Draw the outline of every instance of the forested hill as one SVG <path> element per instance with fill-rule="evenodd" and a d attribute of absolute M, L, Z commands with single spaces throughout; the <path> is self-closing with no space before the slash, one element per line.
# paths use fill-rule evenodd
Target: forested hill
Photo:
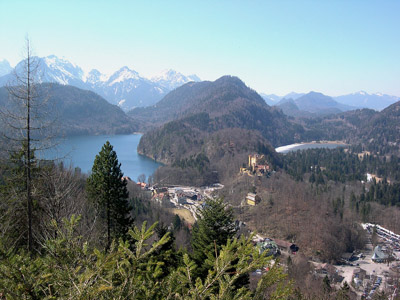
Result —
<path fill-rule="evenodd" d="M 216 170 L 220 180 L 228 174 L 236 173 L 246 160 L 249 153 L 263 153 L 269 157 L 271 162 L 278 163 L 275 152 L 271 145 L 275 146 L 292 143 L 299 140 L 303 130 L 302 126 L 291 123 L 280 110 L 268 106 L 258 94 L 249 88 L 239 79 L 235 77 L 225 76 L 213 82 L 189 83 L 166 96 L 157 106 L 145 111 L 154 116 L 155 122 L 161 122 L 173 118 L 178 118 L 144 134 L 138 147 L 138 152 L 174 167 L 165 171 L 159 178 L 173 177 L 181 180 L 188 179 L 189 175 L 197 174 L 196 178 L 204 178 L 204 182 L 184 182 L 195 184 L 208 184 L 207 180 L 213 179 Z"/>
<path fill-rule="evenodd" d="M 369 126 L 363 126 L 362 129 L 363 133 L 371 138 L 373 138 L 382 143 L 400 143 L 400 101 L 391 105 L 379 113 L 374 115 L 368 123 Z"/>
<path fill-rule="evenodd" d="M 54 122 L 53 126 L 59 127 L 55 130 L 64 135 L 104 134 L 113 134 L 132 133 L 137 130 L 137 126 L 134 121 L 130 118 L 118 107 L 109 103 L 104 99 L 95 93 L 90 91 L 80 89 L 75 87 L 48 83 L 39 86 L 39 92 L 43 97 L 47 98 L 47 105 L 39 109 L 51 110 L 42 114 L 49 116 Z M 8 94 L 5 88 L 0 88 L 0 105 L 6 107 L 10 105 Z"/>
<path fill-rule="evenodd" d="M 202 118 L 201 122 L 203 131 L 211 132 L 225 128 L 238 128 L 258 131 L 275 146 L 294 142 L 300 135 L 302 130 L 301 126 L 296 126 L 288 120 L 284 114 L 278 109 L 268 106 L 262 98 L 253 90 L 249 88 L 237 77 L 225 76 L 213 82 L 209 82 L 189 83 L 171 92 L 153 107 L 133 110 L 128 114 L 136 120 L 150 123 L 154 125 L 159 125 L 173 120 L 177 120 L 195 115 L 201 114 L 195 119 Z"/>
<path fill-rule="evenodd" d="M 317 119 L 303 119 L 303 124 L 307 131 L 306 139 L 310 140 L 327 139 L 334 140 L 343 140 L 351 144 L 361 144 L 367 150 L 382 154 L 389 153 L 398 152 L 398 146 L 400 143 L 400 102 L 396 102 L 380 112 L 370 109 L 366 109 L 350 111 Z"/>

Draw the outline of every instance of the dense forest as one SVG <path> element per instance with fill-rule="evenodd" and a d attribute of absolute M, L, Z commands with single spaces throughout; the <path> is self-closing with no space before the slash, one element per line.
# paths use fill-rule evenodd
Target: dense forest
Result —
<path fill-rule="evenodd" d="M 400 161 L 399 157 L 393 155 L 388 158 L 384 156 L 371 155 L 358 153 L 355 150 L 360 147 L 353 147 L 349 149 L 337 148 L 339 149 L 310 149 L 306 151 L 298 151 L 289 153 L 284 156 L 284 170 L 298 180 L 303 180 L 305 174 L 310 174 L 309 182 L 323 183 L 327 180 L 331 180 L 337 182 L 343 182 L 358 180 L 367 180 L 367 173 L 374 174 L 379 177 L 390 179 L 396 181 L 400 181 Z"/>

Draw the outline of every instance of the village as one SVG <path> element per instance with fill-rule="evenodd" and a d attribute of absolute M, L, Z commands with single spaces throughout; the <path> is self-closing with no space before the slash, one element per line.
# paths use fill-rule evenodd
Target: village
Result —
<path fill-rule="evenodd" d="M 346 282 L 357 295 L 359 299 L 372 299 L 373 295 L 381 290 L 390 291 L 390 300 L 398 295 L 398 284 L 400 277 L 400 236 L 378 225 L 370 224 L 361 224 L 366 232 L 368 242 L 364 250 L 343 254 L 340 264 L 324 263 L 308 260 L 314 266 L 312 275 L 330 279 L 329 282 L 339 288 Z M 177 186 L 150 186 L 145 183 L 139 182 L 136 184 L 143 190 L 147 190 L 151 195 L 151 200 L 169 209 L 183 219 L 190 228 L 196 220 L 198 210 L 203 207 L 207 198 L 216 198 L 218 190 L 225 187 L 219 183 L 203 187 Z M 296 244 L 286 241 L 257 234 L 253 240 L 255 246 L 259 248 L 261 252 L 267 251 L 268 255 L 275 257 L 287 258 L 296 254 L 300 249 Z M 240 174 L 252 177 L 269 176 L 274 172 L 263 155 L 256 154 L 248 156 L 247 166 L 240 167 Z M 255 193 L 250 191 L 242 201 L 241 206 L 256 206 L 262 199 Z M 257 277 L 268 270 L 256 270 L 252 275 Z M 244 222 L 236 221 L 238 229 L 247 226 Z"/>
<path fill-rule="evenodd" d="M 221 183 L 216 183 L 211 186 L 200 187 L 182 186 L 175 185 L 173 186 L 159 186 L 155 185 L 151 186 L 144 182 L 138 182 L 135 184 L 142 189 L 151 192 L 151 200 L 165 207 L 170 208 L 173 213 L 177 214 L 182 218 L 190 225 L 194 223 L 197 218 L 196 212 L 204 204 L 204 200 L 208 198 L 216 198 L 216 191 L 224 187 Z M 240 174 L 245 174 L 249 176 L 269 176 L 273 171 L 263 155 L 256 154 L 248 156 L 248 166 L 240 168 Z M 260 201 L 260 197 L 254 193 L 249 192 L 246 197 L 242 202 L 242 205 L 256 206 Z M 133 182 L 131 179 L 126 177 L 127 180 Z"/>
<path fill-rule="evenodd" d="M 370 224 L 362 224 L 366 232 L 368 241 L 364 250 L 351 253 L 345 253 L 342 257 L 340 264 L 334 264 L 324 263 L 308 260 L 313 266 L 312 275 L 321 278 L 327 278 L 331 284 L 339 288 L 346 282 L 352 291 L 356 293 L 358 299 L 372 299 L 375 293 L 384 290 L 389 299 L 395 299 L 399 294 L 398 288 L 400 276 L 400 264 L 399 260 L 400 256 L 400 236 L 378 225 Z M 266 251 L 275 258 L 280 257 L 281 262 L 287 260 L 290 256 L 294 259 L 300 249 L 294 243 L 262 236 L 258 234 L 254 239 L 254 243 L 262 252 Z M 268 270 L 257 270 L 251 275 L 259 276 Z"/>

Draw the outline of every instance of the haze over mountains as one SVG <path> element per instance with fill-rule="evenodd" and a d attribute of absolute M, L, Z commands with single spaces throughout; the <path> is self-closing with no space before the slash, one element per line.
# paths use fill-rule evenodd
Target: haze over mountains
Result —
<path fill-rule="evenodd" d="M 41 67 L 39 73 L 41 82 L 53 82 L 65 85 L 69 85 L 94 91 L 111 103 L 120 106 L 123 110 L 128 111 L 134 108 L 151 106 L 155 104 L 171 91 L 184 84 L 192 81 L 197 82 L 201 79 L 195 75 L 186 76 L 174 70 L 165 70 L 158 75 L 151 78 L 145 78 L 135 71 L 125 66 L 110 75 L 103 74 L 98 70 L 94 69 L 86 73 L 78 66 L 65 59 L 51 55 L 43 58 L 39 58 Z M 292 92 L 282 97 L 272 94 L 260 94 L 267 103 L 272 106 L 277 105 L 288 115 L 306 117 L 346 111 L 350 109 L 365 108 L 380 110 L 398 101 L 399 97 L 379 93 L 371 94 L 362 91 L 333 98 L 319 93 L 322 102 L 315 101 L 315 96 L 311 92 L 307 94 Z M 1 60 L 0 65 L 0 88 L 13 78 L 9 73 L 13 70 L 7 60 Z M 320 108 L 312 107 L 309 103 L 314 103 Z M 21 61 L 15 68 L 21 68 Z"/>
<path fill-rule="evenodd" d="M 103 97 L 111 103 L 116 104 L 126 111 L 138 107 L 149 106 L 154 104 L 170 91 L 183 84 L 192 81 L 201 81 L 196 75 L 186 76 L 174 70 L 169 70 L 163 71 L 160 75 L 150 79 L 143 77 L 137 72 L 125 66 L 121 68 L 110 76 L 106 75 L 95 69 L 91 70 L 89 73 L 85 73 L 80 67 L 63 58 L 59 58 L 54 55 L 42 58 L 38 58 L 40 63 L 40 69 L 38 73 L 40 82 L 51 82 L 66 85 L 71 85 L 80 88 L 91 90 Z M 0 62 L 0 86 L 3 86 L 12 80 L 12 75 L 9 74 L 12 69 L 7 61 Z M 23 65 L 22 61 L 15 66 L 18 71 Z"/>
<path fill-rule="evenodd" d="M 310 117 L 328 115 L 356 109 L 356 107 L 343 104 L 339 103 L 332 98 L 321 93 L 313 92 L 297 97 L 293 98 L 284 98 L 277 103 L 276 106 L 282 109 L 283 112 L 287 115 L 297 117 Z"/>
<path fill-rule="evenodd" d="M 313 102 L 314 100 L 309 98 L 315 98 L 315 94 L 320 94 L 322 102 L 318 104 L 322 109 L 321 116 L 327 113 L 323 110 L 333 108 L 338 109 L 341 111 L 346 111 L 351 109 L 364 108 L 368 108 L 376 110 L 381 110 L 400 100 L 400 97 L 379 93 L 369 94 L 363 91 L 335 97 L 331 97 L 315 92 L 309 92 L 308 94 L 292 92 L 282 97 L 272 94 L 260 94 L 269 105 L 274 106 L 281 106 L 285 104 L 284 108 L 289 110 L 289 105 L 284 103 L 290 102 L 294 102 L 299 110 L 303 112 L 292 112 L 288 115 L 300 116 L 298 115 L 304 116 L 304 110 L 306 112 L 315 114 L 318 111 L 307 110 L 310 108 L 308 104 L 303 102 Z M 291 105 L 290 109 L 294 109 L 293 105 Z M 294 101 L 287 101 L 291 99 Z"/>
<path fill-rule="evenodd" d="M 3 76 L 11 72 L 12 70 L 12 68 L 7 60 L 1 60 L 0 63 L 0 76 Z"/>

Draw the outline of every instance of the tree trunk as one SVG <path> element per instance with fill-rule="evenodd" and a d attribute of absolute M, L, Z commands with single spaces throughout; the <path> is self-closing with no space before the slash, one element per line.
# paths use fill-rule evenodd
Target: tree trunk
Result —
<path fill-rule="evenodd" d="M 27 78 L 27 111 L 26 124 L 27 136 L 26 145 L 26 172 L 27 198 L 28 220 L 28 250 L 31 252 L 33 248 L 32 227 L 32 208 L 31 185 L 31 152 L 30 145 L 31 141 L 30 136 L 30 110 L 31 90 L 30 79 L 31 81 L 30 74 L 30 55 L 28 55 L 27 60 L 28 67 Z M 28 53 L 30 54 L 29 43 L 28 41 L 27 48 Z"/>
<path fill-rule="evenodd" d="M 110 210 L 110 200 L 107 200 L 107 242 L 106 251 L 108 251 L 110 247 L 111 242 L 110 229 L 111 225 Z"/>

